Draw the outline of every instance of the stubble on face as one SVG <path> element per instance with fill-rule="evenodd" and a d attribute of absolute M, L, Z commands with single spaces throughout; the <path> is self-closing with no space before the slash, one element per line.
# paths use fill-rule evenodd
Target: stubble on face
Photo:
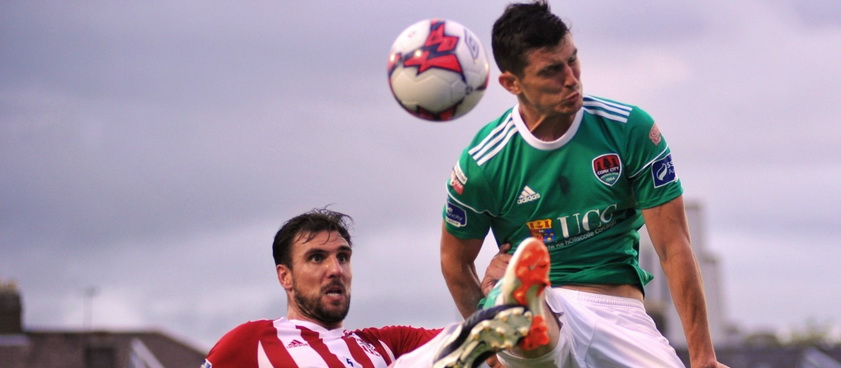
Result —
<path fill-rule="evenodd" d="M 351 296 L 349 291 L 340 282 L 336 281 L 323 287 L 315 294 L 306 292 L 300 289 L 297 283 L 293 283 L 294 296 L 295 302 L 300 313 L 312 320 L 318 321 L 327 326 L 341 324 L 349 312 L 349 307 Z M 323 297 L 329 292 L 335 292 L 342 292 L 345 297 L 340 300 L 329 303 L 322 303 Z"/>
<path fill-rule="evenodd" d="M 290 282 L 286 286 L 289 299 L 287 317 L 311 321 L 330 329 L 340 327 L 349 310 L 351 291 L 352 272 L 350 263 L 352 251 L 346 240 L 337 232 L 322 232 L 310 237 L 299 237 L 295 242 L 292 249 L 292 263 L 294 267 L 278 266 L 279 277 Z"/>

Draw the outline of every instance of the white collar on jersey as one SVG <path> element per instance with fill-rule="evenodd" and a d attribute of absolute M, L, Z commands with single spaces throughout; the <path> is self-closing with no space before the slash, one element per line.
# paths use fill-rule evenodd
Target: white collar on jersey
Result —
<path fill-rule="evenodd" d="M 513 107 L 510 119 L 512 120 L 524 140 L 531 146 L 540 150 L 554 150 L 560 148 L 572 139 L 575 135 L 581 123 L 583 115 L 583 108 L 578 111 L 570 128 L 559 138 L 553 141 L 543 141 L 536 138 L 529 130 L 523 121 L 519 111 L 519 103 Z"/>
<path fill-rule="evenodd" d="M 344 335 L 345 331 L 344 327 L 340 327 L 333 329 L 327 329 L 320 325 L 313 322 L 303 320 L 293 319 L 289 319 L 285 317 L 280 317 L 275 324 L 277 328 L 277 322 L 283 323 L 284 322 L 289 323 L 296 326 L 302 326 L 310 330 L 317 332 L 323 336 L 337 335 L 339 336 Z"/>

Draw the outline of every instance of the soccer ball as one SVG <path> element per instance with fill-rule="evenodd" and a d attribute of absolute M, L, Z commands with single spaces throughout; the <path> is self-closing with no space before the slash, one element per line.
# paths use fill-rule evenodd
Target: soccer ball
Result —
<path fill-rule="evenodd" d="M 388 60 L 388 75 L 391 92 L 400 105 L 411 114 L 417 117 L 432 121 L 448 121 L 464 115 L 477 105 L 488 85 L 489 66 L 483 46 L 475 34 L 461 24 L 450 20 L 438 19 L 429 19 L 415 23 L 403 31 L 393 43 Z"/>

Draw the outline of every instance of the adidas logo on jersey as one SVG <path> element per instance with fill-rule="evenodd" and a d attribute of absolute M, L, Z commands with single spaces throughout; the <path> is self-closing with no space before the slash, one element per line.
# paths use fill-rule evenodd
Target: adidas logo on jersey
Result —
<path fill-rule="evenodd" d="M 518 198 L 517 203 L 517 204 L 521 204 L 536 200 L 540 198 L 540 194 L 531 189 L 529 186 L 525 186 L 522 191 Z"/>
<path fill-rule="evenodd" d="M 289 343 L 286 347 L 287 349 L 304 346 L 308 346 L 308 345 L 297 340 L 293 340 L 293 341 Z"/>

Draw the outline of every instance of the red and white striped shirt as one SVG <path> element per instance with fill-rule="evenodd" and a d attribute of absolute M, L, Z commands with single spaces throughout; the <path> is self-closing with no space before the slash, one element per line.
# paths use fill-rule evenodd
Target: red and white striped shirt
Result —
<path fill-rule="evenodd" d="M 277 368 L 281 367 L 378 368 L 385 368 L 398 357 L 413 350 L 427 342 L 439 333 L 442 329 L 428 329 L 405 326 L 391 326 L 380 328 L 368 328 L 350 331 L 341 328 L 329 330 L 311 322 L 296 320 L 290 320 L 282 317 L 274 321 L 268 320 L 251 321 L 236 327 L 221 338 L 208 354 L 202 368 Z"/>

